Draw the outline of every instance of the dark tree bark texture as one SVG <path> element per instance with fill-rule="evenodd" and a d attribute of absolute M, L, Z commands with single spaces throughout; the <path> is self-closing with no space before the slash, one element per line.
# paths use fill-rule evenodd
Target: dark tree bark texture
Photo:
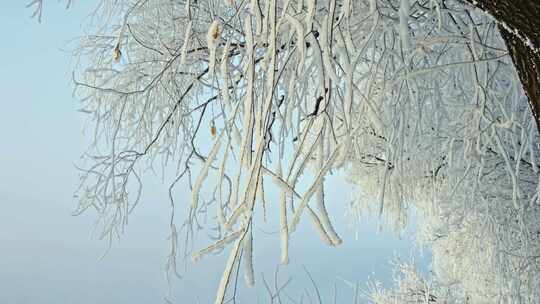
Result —
<path fill-rule="evenodd" d="M 501 35 L 505 42 L 521 81 L 522 85 L 529 100 L 529 104 L 536 121 L 537 127 L 540 132 L 540 0 L 465 0 L 474 6 L 488 13 L 498 21 L 498 25 Z"/>

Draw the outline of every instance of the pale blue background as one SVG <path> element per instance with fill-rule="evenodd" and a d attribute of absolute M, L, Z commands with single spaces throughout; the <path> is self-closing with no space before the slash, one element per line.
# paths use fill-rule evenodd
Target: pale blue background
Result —
<path fill-rule="evenodd" d="M 91 236 L 95 214 L 90 213 L 74 218 L 70 214 L 77 204 L 72 197 L 78 176 L 74 166 L 87 141 L 82 134 L 82 115 L 77 111 L 77 101 L 71 97 L 71 83 L 70 55 L 60 50 L 68 40 L 81 33 L 80 22 L 91 7 L 78 0 L 68 12 L 55 1 L 47 1 L 42 24 L 28 17 L 32 11 L 24 8 L 25 1 L 4 1 L 0 3 L 0 208 L 0 303 L 161 303 L 168 290 L 163 270 L 167 249 L 168 204 L 165 185 L 155 179 L 148 178 L 142 202 L 132 216 L 127 232 L 103 260 L 98 260 L 107 245 Z M 359 281 L 363 289 L 368 275 L 389 283 L 391 274 L 387 260 L 397 253 L 406 258 L 410 255 L 412 243 L 408 234 L 401 240 L 386 231 L 377 235 L 373 223 L 360 226 L 360 240 L 356 242 L 342 220 L 335 227 L 344 236 L 345 244 L 337 248 L 328 248 L 314 236 L 310 226 L 304 224 L 292 241 L 291 253 L 292 263 L 285 272 L 294 273 L 296 288 L 309 288 L 305 274 L 301 270 L 301 265 L 306 265 L 325 294 L 329 294 L 338 275 L 350 281 Z M 212 298 L 224 264 L 224 256 L 209 258 L 189 270 L 184 279 L 173 281 L 173 293 L 176 303 L 194 303 L 197 296 L 202 303 L 209 303 Z M 277 236 L 273 235 L 255 242 L 257 254 L 255 260 L 258 287 L 249 297 L 261 296 L 261 271 L 270 282 L 279 254 Z M 330 179 L 331 190 L 327 195 L 333 198 L 332 216 L 338 220 L 343 219 L 344 203 L 349 197 L 342 178 Z M 338 294 L 346 293 L 347 286 L 338 283 Z M 429 259 L 421 257 L 421 264 L 425 266 Z"/>

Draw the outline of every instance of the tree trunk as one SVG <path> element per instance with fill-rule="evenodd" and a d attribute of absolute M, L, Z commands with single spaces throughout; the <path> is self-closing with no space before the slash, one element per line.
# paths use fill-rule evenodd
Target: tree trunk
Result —
<path fill-rule="evenodd" d="M 498 26 L 514 64 L 518 72 L 522 85 L 529 100 L 529 104 L 537 125 L 538 130 L 540 131 L 540 1 L 535 0 L 465 0 L 474 6 L 488 13 L 498 21 Z"/>

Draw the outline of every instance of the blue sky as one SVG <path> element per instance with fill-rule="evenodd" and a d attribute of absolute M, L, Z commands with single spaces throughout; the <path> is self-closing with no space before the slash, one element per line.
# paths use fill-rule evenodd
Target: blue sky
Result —
<path fill-rule="evenodd" d="M 3 40 L 0 50 L 0 87 L 1 91 L 0 134 L 0 303 L 160 303 L 168 291 L 163 268 L 167 253 L 168 205 L 166 194 L 167 185 L 160 182 L 157 178 L 147 177 L 142 202 L 132 217 L 126 233 L 103 260 L 98 260 L 107 245 L 91 235 L 96 214 L 89 213 L 76 217 L 70 215 L 76 204 L 73 193 L 77 185 L 78 176 L 74 166 L 78 161 L 87 141 L 82 132 L 83 121 L 76 100 L 72 97 L 70 55 L 61 50 L 69 40 L 83 32 L 79 24 L 91 7 L 77 0 L 69 11 L 55 1 L 47 1 L 42 24 L 30 18 L 31 10 L 25 8 L 25 1 L 1 1 L 0 6 L 0 30 Z M 310 227 L 301 228 L 291 249 L 292 264 L 283 273 L 295 274 L 297 282 L 308 282 L 300 271 L 305 264 L 323 288 L 329 288 L 337 275 L 352 281 L 364 281 L 369 276 L 388 282 L 391 274 L 387 261 L 396 252 L 407 258 L 411 249 L 411 242 L 406 235 L 403 241 L 387 232 L 377 234 L 373 223 L 360 226 L 360 240 L 355 241 L 353 232 L 341 221 L 336 228 L 344 236 L 345 244 L 337 248 L 327 248 L 311 232 Z M 205 304 L 212 298 L 223 266 L 224 256 L 209 257 L 191 268 L 183 279 L 173 282 L 173 294 L 178 303 L 195 303 L 195 297 Z M 254 293 L 259 293 L 261 271 L 271 278 L 279 257 L 277 238 L 269 237 L 256 242 L 255 264 L 259 286 Z M 335 206 L 332 212 L 338 220 L 343 218 L 343 204 L 349 198 L 342 177 L 331 178 Z"/>

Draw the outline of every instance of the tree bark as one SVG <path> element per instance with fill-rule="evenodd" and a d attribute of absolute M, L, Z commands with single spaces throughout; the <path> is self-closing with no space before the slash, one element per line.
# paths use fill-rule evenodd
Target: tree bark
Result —
<path fill-rule="evenodd" d="M 474 6 L 490 14 L 497 21 L 500 32 L 510 54 L 524 90 L 528 98 L 530 108 L 535 119 L 537 127 L 540 133 L 540 1 L 534 0 L 464 0 Z"/>

